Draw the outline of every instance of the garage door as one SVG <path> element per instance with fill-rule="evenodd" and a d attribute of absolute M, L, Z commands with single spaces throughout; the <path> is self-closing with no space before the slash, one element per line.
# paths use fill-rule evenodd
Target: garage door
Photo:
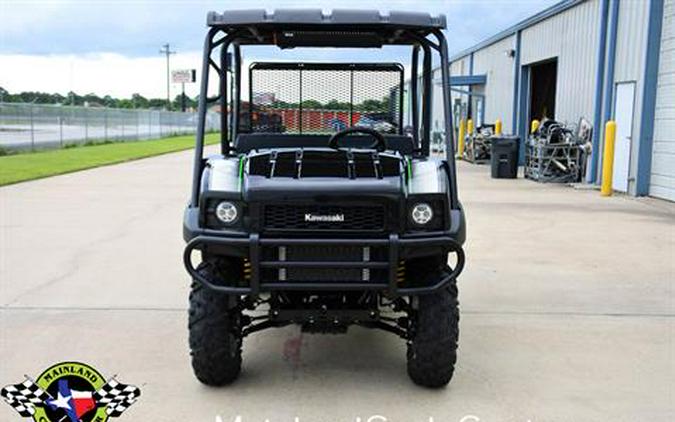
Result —
<path fill-rule="evenodd" d="M 653 153 L 650 183 L 650 195 L 668 200 L 675 201 L 675 0 L 666 0 L 664 6 L 664 19 L 662 27 L 662 35 L 655 117 Z"/>

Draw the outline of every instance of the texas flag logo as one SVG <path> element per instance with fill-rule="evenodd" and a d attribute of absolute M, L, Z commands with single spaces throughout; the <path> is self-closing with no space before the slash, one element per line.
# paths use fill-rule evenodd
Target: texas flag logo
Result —
<path fill-rule="evenodd" d="M 27 376 L 23 383 L 6 386 L 0 390 L 0 395 L 20 415 L 41 422 L 102 422 L 111 417 L 119 417 L 140 397 L 140 389 L 136 386 L 119 383 L 114 377 L 106 382 L 99 372 L 87 365 L 75 362 L 65 362 L 53 366 L 42 373 L 35 382 Z"/>
<path fill-rule="evenodd" d="M 96 403 L 93 397 L 93 392 L 89 391 L 70 390 L 67 379 L 62 379 L 57 382 L 59 390 L 56 399 L 47 399 L 46 404 L 53 410 L 62 409 L 71 422 L 81 422 L 84 415 L 96 408 Z"/>

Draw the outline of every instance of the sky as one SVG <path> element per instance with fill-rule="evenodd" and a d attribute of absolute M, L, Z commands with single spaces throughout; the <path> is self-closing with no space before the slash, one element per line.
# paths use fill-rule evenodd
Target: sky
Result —
<path fill-rule="evenodd" d="M 166 97 L 166 59 L 158 51 L 167 41 L 176 54 L 171 56 L 171 69 L 201 68 L 201 48 L 206 29 L 206 12 L 213 10 L 222 12 L 227 9 L 309 7 L 329 10 L 336 5 L 335 0 L 300 1 L 296 0 L 219 1 L 151 0 L 72 0 L 68 1 L 0 0 L 0 86 L 11 92 L 36 91 L 66 93 L 71 90 L 81 94 L 91 93 L 129 98 L 134 92 L 152 98 Z M 425 11 L 435 14 L 444 13 L 448 19 L 447 35 L 451 53 L 460 51 L 559 1 L 557 0 L 482 0 L 466 1 L 430 0 L 340 0 L 339 8 L 366 8 L 384 11 L 394 10 Z M 394 50 L 375 56 L 372 51 L 336 53 L 335 49 L 313 49 L 303 54 L 303 59 L 326 60 L 385 61 L 408 58 Z M 247 60 L 268 60 L 277 58 L 275 50 L 266 48 L 250 51 Z M 194 96 L 198 90 L 197 84 L 188 84 L 185 89 L 188 95 Z M 172 98 L 181 88 L 172 84 Z"/>

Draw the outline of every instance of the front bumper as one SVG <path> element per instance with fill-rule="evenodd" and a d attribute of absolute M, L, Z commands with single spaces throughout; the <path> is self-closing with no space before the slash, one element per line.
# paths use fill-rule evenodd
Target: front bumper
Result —
<path fill-rule="evenodd" d="M 392 297 L 404 295 L 419 295 L 431 293 L 443 287 L 460 274 L 464 266 L 465 256 L 461 245 L 451 236 L 438 233 L 411 237 L 400 237 L 396 234 L 391 234 L 385 238 L 269 238 L 253 233 L 246 236 L 232 236 L 214 235 L 213 230 L 190 238 L 183 255 L 184 265 L 193 279 L 212 290 L 228 294 L 247 295 L 256 295 L 261 292 L 282 291 L 315 291 L 319 292 L 334 291 L 381 291 Z M 386 260 L 345 262 L 341 261 L 282 261 L 261 259 L 261 248 L 287 246 L 292 245 L 385 247 L 388 255 Z M 329 270 L 342 268 L 387 270 L 387 282 L 282 282 L 268 283 L 260 281 L 260 270 L 265 268 L 312 268 Z M 246 287 L 215 284 L 201 275 L 192 264 L 192 251 L 205 249 L 217 251 L 217 254 L 246 258 L 251 262 L 251 274 Z M 456 264 L 450 273 L 431 285 L 415 287 L 399 287 L 397 280 L 398 261 L 421 256 L 429 256 L 448 252 L 456 254 Z"/>

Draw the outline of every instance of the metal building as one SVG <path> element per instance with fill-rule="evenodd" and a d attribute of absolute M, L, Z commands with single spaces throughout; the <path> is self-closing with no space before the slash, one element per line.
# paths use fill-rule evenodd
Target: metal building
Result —
<path fill-rule="evenodd" d="M 531 120 L 546 117 L 575 124 L 583 117 L 594 126 L 593 153 L 586 181 L 599 183 L 602 162 L 603 128 L 606 120 L 615 120 L 617 124 L 616 152 L 614 159 L 613 189 L 635 195 L 649 195 L 675 201 L 675 0 L 565 0 L 454 56 L 451 60 L 451 77 L 455 113 L 472 117 L 477 124 L 502 119 L 504 130 L 525 138 Z M 440 78 L 440 69 L 435 69 L 434 79 Z"/>

